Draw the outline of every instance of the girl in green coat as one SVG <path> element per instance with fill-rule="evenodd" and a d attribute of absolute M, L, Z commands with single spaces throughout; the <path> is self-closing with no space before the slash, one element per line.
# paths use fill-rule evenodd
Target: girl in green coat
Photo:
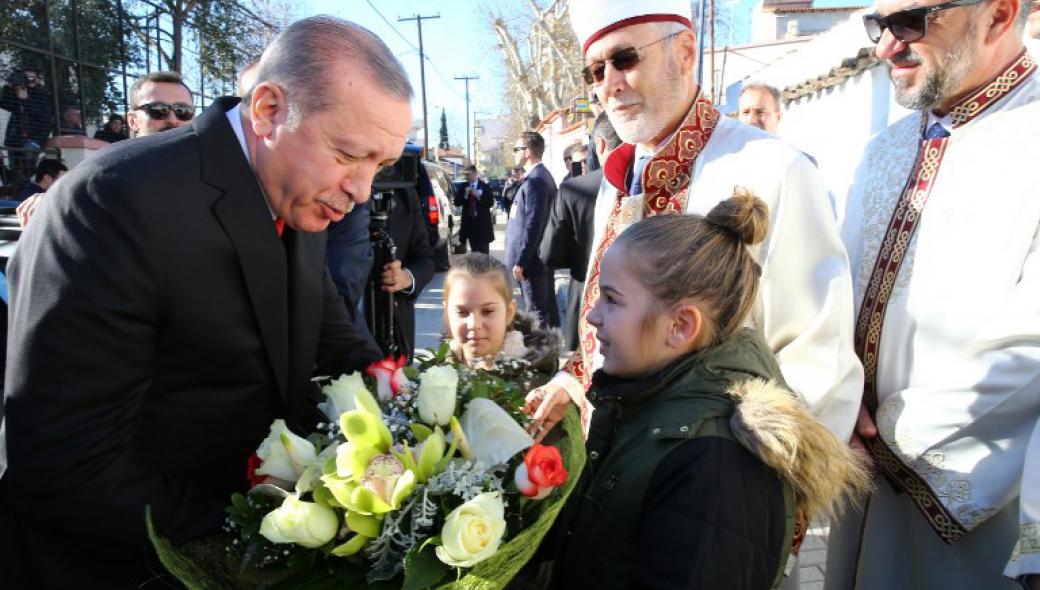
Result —
<path fill-rule="evenodd" d="M 754 305 L 760 269 L 747 247 L 763 240 L 768 226 L 767 206 L 752 195 L 739 192 L 704 216 L 656 216 L 628 228 L 609 249 L 602 260 L 599 299 L 587 318 L 596 329 L 605 364 L 595 375 L 588 397 L 595 407 L 587 444 L 589 463 L 558 525 L 560 529 L 553 578 L 553 587 L 761 590 L 780 585 L 797 524 L 819 514 L 829 514 L 866 488 L 867 476 L 857 457 L 808 412 L 801 401 L 787 389 L 774 357 L 759 334 L 743 326 Z"/>

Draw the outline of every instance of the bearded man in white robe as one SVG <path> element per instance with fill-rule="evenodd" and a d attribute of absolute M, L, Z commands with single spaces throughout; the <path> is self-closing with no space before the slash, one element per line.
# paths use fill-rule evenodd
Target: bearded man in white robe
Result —
<path fill-rule="evenodd" d="M 761 332 L 776 355 L 786 382 L 808 402 L 819 418 L 843 441 L 850 437 L 862 389 L 862 369 L 852 347 L 853 310 L 850 271 L 828 196 L 819 172 L 803 154 L 761 130 L 721 115 L 696 84 L 697 47 L 688 0 L 572 0 L 569 14 L 585 58 L 585 75 L 623 143 L 603 164 L 604 178 L 597 198 L 592 249 L 579 321 L 579 346 L 563 370 L 548 385 L 531 393 L 525 410 L 533 414 L 532 431 L 540 440 L 574 403 L 586 424 L 592 409 L 585 397 L 589 379 L 602 362 L 594 329 L 585 319 L 598 298 L 599 263 L 605 250 L 624 228 L 646 216 L 665 214 L 705 214 L 739 187 L 747 188 L 770 207 L 770 232 L 761 246 L 750 250 L 762 268 L 761 287 L 749 323 Z"/>
<path fill-rule="evenodd" d="M 1035 171 L 1040 162 L 1040 75 L 1022 40 L 1029 9 L 1019 0 L 940 1 L 880 0 L 875 13 L 863 19 L 878 56 L 889 65 L 896 101 L 917 112 L 895 123 L 870 141 L 850 190 L 842 231 L 852 266 L 857 311 L 856 344 L 865 372 L 864 405 L 855 429 L 877 467 L 876 489 L 863 509 L 832 526 L 825 585 L 826 589 L 1013 589 L 1036 584 L 1039 560 L 1021 556 L 1039 548 L 1040 527 L 1030 527 L 1019 501 L 1026 451 L 1040 415 L 1040 194 Z"/>

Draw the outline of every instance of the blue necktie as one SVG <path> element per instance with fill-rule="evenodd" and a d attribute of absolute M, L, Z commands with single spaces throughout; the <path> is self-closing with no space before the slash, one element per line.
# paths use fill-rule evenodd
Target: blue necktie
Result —
<path fill-rule="evenodd" d="M 643 190 L 642 183 L 641 185 L 642 174 L 651 157 L 649 156 L 641 156 L 635 164 L 632 177 L 629 188 L 628 195 L 635 195 L 642 194 Z"/>
<path fill-rule="evenodd" d="M 924 137 L 926 139 L 936 139 L 948 137 L 951 135 L 941 123 L 937 122 L 931 125 L 926 131 Z"/>

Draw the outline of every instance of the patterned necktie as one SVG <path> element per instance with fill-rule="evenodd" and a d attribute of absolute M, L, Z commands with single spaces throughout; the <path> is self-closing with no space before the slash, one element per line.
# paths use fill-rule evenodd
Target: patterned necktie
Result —
<path fill-rule="evenodd" d="M 630 195 L 637 195 L 643 193 L 642 181 L 642 174 L 651 157 L 647 155 L 639 158 L 635 164 L 631 181 L 628 193 Z"/>
<path fill-rule="evenodd" d="M 936 139 L 948 137 L 951 135 L 941 123 L 937 122 L 931 125 L 926 131 L 924 137 L 926 139 Z"/>

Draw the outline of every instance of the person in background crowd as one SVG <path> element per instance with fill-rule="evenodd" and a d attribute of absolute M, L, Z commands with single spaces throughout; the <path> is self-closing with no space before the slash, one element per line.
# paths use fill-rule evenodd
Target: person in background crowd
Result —
<path fill-rule="evenodd" d="M 95 132 L 94 138 L 111 143 L 116 143 L 123 140 L 128 139 L 125 126 L 125 120 L 123 116 L 119 114 L 114 113 L 110 115 L 104 127 Z"/>
<path fill-rule="evenodd" d="M 783 115 L 781 94 L 777 88 L 764 84 L 756 83 L 744 86 L 741 91 L 738 106 L 738 120 L 749 125 L 759 128 L 773 135 L 778 135 L 778 126 Z"/>
<path fill-rule="evenodd" d="M 62 109 L 62 113 L 59 130 L 61 135 L 65 136 L 74 135 L 87 135 L 83 124 L 82 115 L 82 111 L 78 105 L 67 105 Z"/>
<path fill-rule="evenodd" d="M 458 187 L 454 199 L 455 206 L 462 208 L 459 235 L 459 240 L 464 243 L 469 242 L 471 251 L 488 254 L 490 244 L 494 239 L 494 223 L 492 215 L 492 210 L 494 206 L 494 199 L 492 191 L 486 182 L 479 178 L 476 166 L 470 164 L 464 168 L 466 183 Z"/>
<path fill-rule="evenodd" d="M 32 181 L 25 184 L 14 199 L 21 202 L 35 194 L 46 192 L 55 181 L 68 171 L 67 166 L 60 160 L 49 158 L 44 158 L 38 163 Z"/>
<path fill-rule="evenodd" d="M 523 167 L 517 166 L 510 170 L 508 179 L 502 191 L 503 209 L 508 219 L 510 215 L 513 202 L 514 202 L 516 193 L 519 189 L 523 181 L 524 171 Z"/>
<path fill-rule="evenodd" d="M 1040 492 L 1022 487 L 1023 471 L 1036 468 L 1024 455 L 1040 414 L 1040 200 L 1032 171 L 1040 160 L 1040 78 L 1035 60 L 1022 47 L 1029 6 L 1020 0 L 954 3 L 883 0 L 863 19 L 877 56 L 888 66 L 895 101 L 916 112 L 901 118 L 871 140 L 849 185 L 842 231 L 853 270 L 857 320 L 854 340 L 866 375 L 854 445 L 867 447 L 877 469 L 876 487 L 864 509 L 832 524 L 825 584 L 827 589 L 880 588 L 891 590 L 930 588 L 1006 590 L 1040 585 Z"/>
<path fill-rule="evenodd" d="M 127 116 L 132 137 L 146 136 L 173 129 L 190 124 L 195 115 L 192 93 L 179 74 L 175 72 L 160 71 L 148 73 L 135 81 L 130 93 L 130 111 Z"/>
<path fill-rule="evenodd" d="M 508 222 L 506 230 L 505 261 L 506 267 L 510 268 L 515 280 L 520 284 L 527 311 L 537 317 L 544 327 L 559 327 L 559 321 L 553 289 L 553 276 L 537 254 L 556 194 L 556 185 L 551 174 L 541 161 L 546 146 L 543 137 L 535 131 L 524 131 L 514 147 L 516 165 L 524 167 L 526 175 L 516 194 L 513 206 L 516 210 Z"/>
<path fill-rule="evenodd" d="M 561 182 L 568 180 L 572 175 L 572 163 L 573 161 L 572 154 L 577 144 L 573 144 L 566 147 L 563 152 L 563 159 L 565 163 L 565 170 L 567 171 Z"/>
<path fill-rule="evenodd" d="M 852 289 L 848 263 L 828 195 L 818 171 L 802 154 L 761 131 L 721 115 L 696 84 L 697 50 L 689 0 L 572 0 L 569 13 L 586 61 L 583 76 L 595 88 L 618 135 L 625 141 L 604 164 L 604 178 L 597 201 L 596 228 L 579 325 L 581 344 L 562 371 L 547 386 L 531 392 L 525 410 L 534 416 L 531 429 L 541 437 L 564 416 L 570 403 L 579 404 L 585 425 L 592 415 L 584 392 L 602 361 L 595 329 L 586 318 L 599 296 L 599 267 L 604 251 L 622 230 L 647 215 L 703 214 L 732 195 L 735 186 L 745 187 L 767 204 L 771 215 L 770 229 L 761 245 L 750 250 L 762 269 L 762 286 L 747 324 L 760 332 L 777 359 L 786 382 L 841 441 L 849 439 L 862 391 L 862 367 L 852 347 Z M 665 263 L 681 265 L 686 261 L 677 259 Z M 785 584 L 798 584 L 793 575 Z"/>
<path fill-rule="evenodd" d="M 312 17 L 292 23 L 265 49 L 254 86 L 246 98 L 219 98 L 191 125 L 104 150 L 56 184 L 37 218 L 26 230 L 8 267 L 11 289 L 10 337 L 3 424 L 7 446 L 0 498 L 0 534 L 16 540 L 14 554 L 0 553 L 0 586 L 7 588 L 164 588 L 168 582 L 150 550 L 145 525 L 146 505 L 157 533 L 177 545 L 216 533 L 224 522 L 228 494 L 246 491 L 245 464 L 278 417 L 299 433 L 313 428 L 314 376 L 358 371 L 382 356 L 358 337 L 325 268 L 325 228 L 368 199 L 375 172 L 400 158 L 411 123 L 412 90 L 405 71 L 384 43 L 366 29 L 333 17 Z"/>
<path fill-rule="evenodd" d="M 574 351 L 578 344 L 578 319 L 589 259 L 592 247 L 596 202 L 603 175 L 601 169 L 561 183 L 540 248 L 539 254 L 544 264 L 551 268 L 568 269 L 570 275 L 565 313 L 561 321 L 566 346 L 568 350 Z M 613 128 L 606 114 L 602 113 L 597 119 L 591 134 L 600 161 L 605 161 L 609 154 L 622 143 Z"/>
<path fill-rule="evenodd" d="M 9 77 L 0 94 L 0 109 L 9 110 L 10 114 L 5 133 L 4 146 L 12 149 L 8 151 L 12 176 L 9 182 L 16 183 L 28 180 L 34 169 L 38 154 L 43 148 L 54 124 L 52 95 L 43 87 L 39 70 L 33 67 L 24 67 L 15 70 Z"/>

